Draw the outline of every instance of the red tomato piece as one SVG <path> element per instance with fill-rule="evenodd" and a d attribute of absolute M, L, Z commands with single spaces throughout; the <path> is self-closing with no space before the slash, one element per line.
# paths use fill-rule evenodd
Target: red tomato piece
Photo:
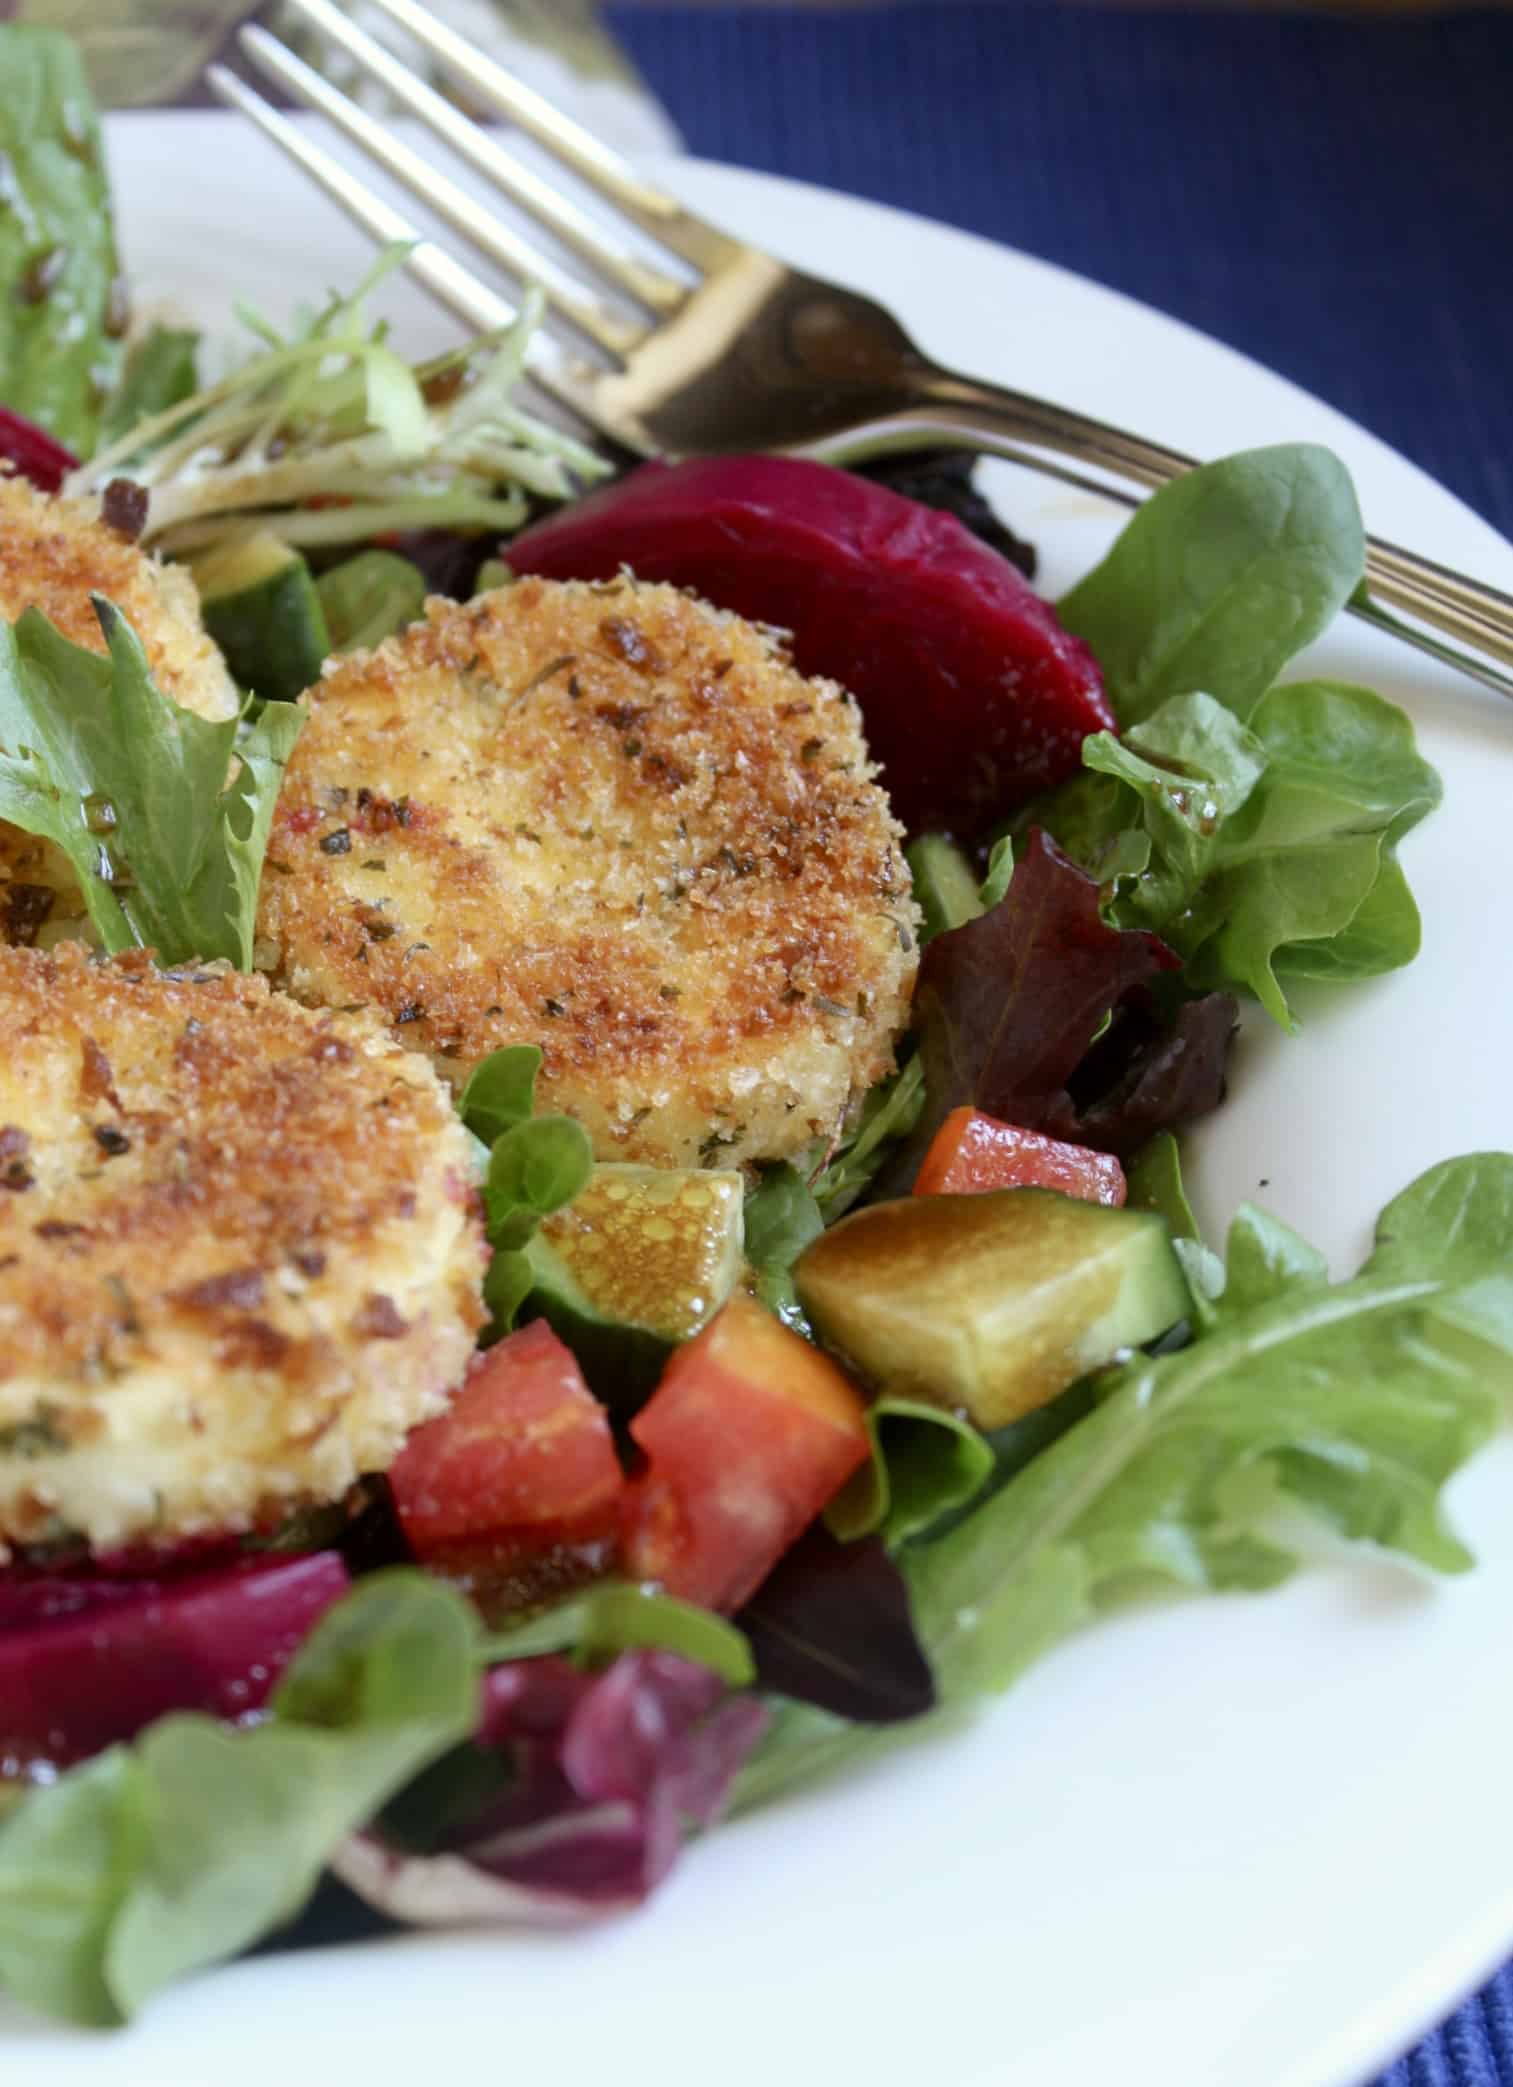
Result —
<path fill-rule="evenodd" d="M 1039 1187 L 1117 1208 L 1126 1201 L 1126 1179 L 1116 1157 L 1004 1123 L 966 1106 L 948 1114 L 927 1153 L 913 1187 L 915 1195 L 976 1193 L 1020 1187 Z"/>
<path fill-rule="evenodd" d="M 406 1537 L 420 1561 L 444 1567 L 476 1566 L 495 1581 L 554 1554 L 588 1553 L 597 1565 L 607 1564 L 617 1538 L 624 1482 L 606 1411 L 590 1394 L 573 1355 L 544 1322 L 538 1320 L 479 1355 L 447 1412 L 412 1433 L 389 1475 L 395 1503 Z"/>
<path fill-rule="evenodd" d="M 633 1577 L 659 1582 L 669 1593 L 726 1613 L 736 1611 L 870 1452 L 863 1398 L 835 1364 L 744 1294 L 736 1294 L 698 1336 L 674 1353 L 651 1399 L 630 1426 L 649 1462 L 627 1489 L 624 1558 Z"/>

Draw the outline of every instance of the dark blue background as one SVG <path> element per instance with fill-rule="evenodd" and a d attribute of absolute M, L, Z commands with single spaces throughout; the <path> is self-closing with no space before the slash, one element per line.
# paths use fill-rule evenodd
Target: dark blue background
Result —
<path fill-rule="evenodd" d="M 877 12 L 615 8 L 614 24 L 699 154 L 824 183 L 921 212 L 1016 245 L 1132 294 L 1259 358 L 1373 429 L 1513 536 L 1513 14 L 1373 20 L 937 3 Z M 1381 2087 L 1513 2087 L 1513 1973 L 1507 1972 L 1381 2082 Z"/>
<path fill-rule="evenodd" d="M 615 26 L 699 154 L 808 179 L 920 211 L 1040 254 L 1174 314 L 1284 372 L 1391 442 L 1513 536 L 1513 14 L 1366 20 L 1307 15 L 934 4 L 883 10 L 612 8 Z"/>

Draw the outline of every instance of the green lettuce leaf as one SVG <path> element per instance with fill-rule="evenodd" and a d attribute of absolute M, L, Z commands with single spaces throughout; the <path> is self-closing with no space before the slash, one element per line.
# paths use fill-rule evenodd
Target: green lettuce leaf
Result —
<path fill-rule="evenodd" d="M 0 401 L 40 425 L 78 455 L 88 455 L 97 437 L 101 407 L 120 363 L 118 267 L 99 122 L 73 40 L 55 30 L 0 22 L 0 381 Z"/>
<path fill-rule="evenodd" d="M 109 648 L 105 658 L 68 642 L 37 609 L 26 610 L 13 629 L 0 623 L 0 817 L 61 847 L 77 873 L 92 922 L 107 952 L 152 947 L 163 964 L 223 958 L 250 970 L 258 885 L 278 788 L 305 713 L 292 704 L 266 704 L 254 723 L 208 722 L 173 702 L 157 688 L 141 644 L 116 607 L 98 595 L 93 603 Z"/>
<path fill-rule="evenodd" d="M 946 1515 L 966 1505 L 983 1489 L 995 1466 L 989 1441 L 969 1422 L 938 1406 L 891 1393 L 882 1395 L 868 1407 L 867 1425 L 872 1447 L 871 1457 L 829 1505 L 824 1519 L 832 1532 L 846 1542 L 877 1532 L 891 1548 L 924 1533 Z"/>
<path fill-rule="evenodd" d="M 1292 658 L 1327 628 L 1363 578 L 1365 548 L 1362 521 L 1349 473 L 1329 450 L 1295 443 L 1240 453 L 1185 474 L 1150 497 L 1125 527 L 1107 557 L 1057 604 L 1062 624 L 1093 646 L 1121 727 L 1136 724 L 1171 696 L 1205 689 L 1244 719 Z"/>
<path fill-rule="evenodd" d="M 571 1202 L 586 1185 L 593 1167 L 592 1146 L 580 1124 L 565 1115 L 534 1116 L 535 1084 L 543 1057 L 537 1046 L 510 1046 L 490 1054 L 471 1074 L 458 1103 L 465 1124 L 489 1149 L 484 1169 L 483 1192 L 488 1240 L 494 1251 L 485 1282 L 485 1301 L 491 1311 L 493 1339 L 510 1329 L 535 1283 L 535 1273 L 526 1251 L 542 1219 Z"/>
<path fill-rule="evenodd" d="M 32 1795 L 0 1827 L 0 1979 L 20 2000 L 71 2022 L 100 2026 L 128 2019 L 157 1991 L 187 1972 L 227 1959 L 299 1912 L 330 1855 L 419 1772 L 473 1730 L 479 1701 L 477 1621 L 462 1595 L 414 1570 L 397 1570 L 368 1577 L 316 1625 L 275 1691 L 266 1722 L 240 1731 L 198 1714 L 164 1717 L 128 1748 L 114 1748 Z"/>
<path fill-rule="evenodd" d="M 707 1609 L 630 1583 L 609 1582 L 595 1585 L 514 1626 L 487 1637 L 479 1651 L 486 1664 L 566 1651 L 588 1666 L 606 1663 L 622 1652 L 643 1648 L 669 1651 L 713 1671 L 732 1687 L 749 1686 L 756 1673 L 750 1647 L 738 1627 Z"/>
<path fill-rule="evenodd" d="M 1397 967 L 1417 954 L 1420 918 L 1394 853 L 1398 840 L 1440 801 L 1440 779 L 1417 752 L 1411 723 L 1401 711 L 1366 689 L 1317 681 L 1275 686 L 1253 707 L 1247 724 L 1207 693 L 1173 696 L 1120 739 L 1106 733 L 1091 736 L 1082 750 L 1088 772 L 1042 803 L 1034 816 L 1111 895 L 1104 912 L 1118 926 L 1152 929 L 1181 954 L 1193 985 L 1245 990 L 1284 1026 L 1295 1027 L 1283 984 L 1299 977 L 1354 979 Z"/>
<path fill-rule="evenodd" d="M 544 1056 L 537 1045 L 510 1046 L 492 1052 L 476 1066 L 464 1086 L 457 1107 L 467 1128 L 488 1147 L 501 1135 L 532 1116 L 535 1104 L 535 1084 Z"/>
<path fill-rule="evenodd" d="M 760 1300 L 793 1330 L 810 1339 L 813 1332 L 799 1302 L 791 1273 L 800 1254 L 824 1228 L 824 1221 L 814 1197 L 798 1170 L 789 1162 L 779 1162 L 763 1167 L 757 1183 L 746 1195 L 743 1211 L 745 1257 L 755 1277 L 755 1291 Z"/>

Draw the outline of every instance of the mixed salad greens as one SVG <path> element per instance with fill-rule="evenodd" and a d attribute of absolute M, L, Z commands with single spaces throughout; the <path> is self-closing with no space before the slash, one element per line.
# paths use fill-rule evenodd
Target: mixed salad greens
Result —
<path fill-rule="evenodd" d="M 1247 1203 L 1217 1255 L 1197 1239 L 1172 1132 L 1220 1103 L 1240 998 L 1291 1029 L 1298 980 L 1359 981 L 1411 960 L 1420 926 L 1396 846 L 1440 796 L 1403 713 L 1364 688 L 1280 678 L 1362 583 L 1363 532 L 1348 474 L 1326 451 L 1289 445 L 1214 463 L 1151 499 L 1057 614 L 1098 660 L 1119 727 L 1085 737 L 1080 774 L 1015 805 L 967 851 L 936 831 L 910 845 L 926 940 L 901 1068 L 870 1096 L 843 1140 L 735 1183 L 748 1287 L 789 1338 L 827 1333 L 824 1253 L 894 1210 L 999 1200 L 909 1195 L 952 1123 L 982 1123 L 1123 1160 L 1127 1209 L 1080 1212 L 1156 1254 L 1177 1302 L 1153 1327 L 1012 1412 L 875 1378 L 847 1479 L 795 1545 L 727 1606 L 602 1573 L 561 1598 L 518 1601 L 402 1563 L 403 1473 L 332 1537 L 296 1527 L 258 1554 L 142 1577 L 0 1576 L 0 1983 L 38 2008 L 83 2024 L 123 2021 L 172 1979 L 233 1954 L 294 1918 L 325 1870 L 398 1919 L 557 1918 L 638 1902 L 666 1871 L 685 1833 L 970 1707 L 1091 1616 L 1146 1589 L 1262 1590 L 1294 1570 L 1296 1517 L 1440 1573 L 1471 1563 L 1441 1513 L 1444 1484 L 1493 1431 L 1513 1380 L 1513 1154 L 1478 1153 L 1437 1165 L 1387 1204 L 1369 1258 L 1344 1282 L 1288 1227 Z M 70 491 L 146 488 L 146 540 L 180 556 L 273 537 L 256 582 L 297 586 L 313 655 L 375 641 L 415 616 L 436 558 L 469 572 L 542 501 L 564 501 L 604 468 L 514 403 L 527 327 L 411 369 L 346 297 L 200 391 L 192 336 L 159 328 L 122 352 L 110 222 L 94 120 L 65 43 L 0 27 L 25 87 L 0 112 L 11 208 L 0 241 L 0 400 L 79 456 Z M 104 657 L 69 644 L 34 610 L 0 631 L 0 817 L 66 849 L 105 950 L 152 946 L 165 964 L 218 955 L 249 969 L 262 846 L 301 710 L 252 683 L 239 723 L 206 725 L 163 696 L 125 619 L 101 600 Z M 595 1172 L 583 1129 L 534 1106 L 540 1053 L 524 1045 L 487 1060 L 458 1102 L 480 1148 L 494 1354 L 542 1366 L 592 1302 L 562 1278 L 563 1222 Z M 288 1639 L 266 1701 L 239 1696 L 252 1596 Z M 689 1351 L 674 1332 L 646 1326 L 653 1379 Z M 33 468 L 41 438 L 0 416 L 0 449 Z M 963 481 L 911 468 L 911 491 L 958 505 Z M 645 1449 L 648 1406 L 610 1403 L 615 1428 Z M 16 1744 L 35 1727 L 72 1737 L 52 1764 Z M 80 826 L 78 804 L 110 806 L 109 831 Z"/>

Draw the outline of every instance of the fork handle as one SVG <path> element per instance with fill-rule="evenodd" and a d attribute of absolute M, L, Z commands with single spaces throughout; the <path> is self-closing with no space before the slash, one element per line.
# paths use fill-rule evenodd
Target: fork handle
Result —
<path fill-rule="evenodd" d="M 1139 505 L 1126 489 L 1131 483 L 1153 491 L 1194 467 L 1196 459 L 1038 398 L 926 365 L 918 370 L 918 401 L 906 410 L 846 434 L 843 451 L 851 459 L 912 446 L 966 446 L 1047 472 L 1127 505 Z M 1370 593 L 1361 592 L 1349 605 L 1356 614 L 1503 693 L 1513 697 L 1513 596 L 1374 537 L 1367 537 L 1366 570 Z M 1468 657 L 1386 611 L 1387 607 L 1413 617 L 1478 654 Z"/>

